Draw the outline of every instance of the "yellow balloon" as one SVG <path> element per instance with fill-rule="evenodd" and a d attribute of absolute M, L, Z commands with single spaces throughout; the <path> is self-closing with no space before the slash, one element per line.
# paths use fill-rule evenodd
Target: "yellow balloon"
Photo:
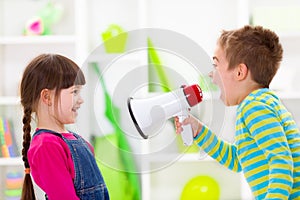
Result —
<path fill-rule="evenodd" d="M 188 181 L 184 187 L 182 192 L 181 195 L 181 200 L 219 200 L 220 198 L 220 187 L 217 181 L 211 177 L 206 175 L 200 175 L 202 176 L 197 176 Z"/>

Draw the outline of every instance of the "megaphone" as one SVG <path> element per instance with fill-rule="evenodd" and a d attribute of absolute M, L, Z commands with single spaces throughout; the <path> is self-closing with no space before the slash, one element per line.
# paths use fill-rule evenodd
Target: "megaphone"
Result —
<path fill-rule="evenodd" d="M 137 130 L 144 139 L 147 139 L 149 135 L 153 134 L 160 130 L 163 126 L 166 120 L 172 117 L 178 116 L 181 123 L 189 114 L 190 108 L 194 106 L 202 101 L 203 97 L 202 91 L 199 85 L 196 84 L 188 86 L 183 86 L 176 90 L 149 98 L 140 99 L 136 99 L 130 96 L 127 101 L 129 113 L 135 126 Z M 192 130 L 191 125 L 182 126 L 183 130 L 181 133 L 184 145 L 189 146 L 193 144 L 193 134 Z"/>

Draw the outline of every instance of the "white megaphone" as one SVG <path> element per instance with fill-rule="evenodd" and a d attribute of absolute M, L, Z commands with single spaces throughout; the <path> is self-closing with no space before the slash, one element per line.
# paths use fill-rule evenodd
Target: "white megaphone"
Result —
<path fill-rule="evenodd" d="M 190 108 L 201 102 L 203 97 L 202 91 L 199 85 L 195 84 L 190 86 L 183 86 L 179 89 L 164 94 L 149 98 L 141 99 L 135 99 L 131 97 L 128 98 L 128 107 L 130 115 L 135 126 L 138 131 L 143 138 L 147 139 L 149 135 L 154 134 L 163 127 L 165 121 L 171 117 L 178 116 L 181 123 L 187 116 L 188 118 Z M 185 125 L 181 134 L 182 140 L 183 138 L 184 145 L 188 146 L 192 145 L 193 141 L 193 133 L 191 125 Z"/>

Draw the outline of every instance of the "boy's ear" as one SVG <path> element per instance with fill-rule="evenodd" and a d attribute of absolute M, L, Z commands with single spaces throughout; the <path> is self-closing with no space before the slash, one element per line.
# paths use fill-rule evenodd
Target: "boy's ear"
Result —
<path fill-rule="evenodd" d="M 236 71 L 236 76 L 237 80 L 243 80 L 247 77 L 248 71 L 248 66 L 247 68 L 246 64 L 242 63 L 238 65 Z"/>
<path fill-rule="evenodd" d="M 42 101 L 43 102 L 49 106 L 53 105 L 52 104 L 51 99 L 51 91 L 48 89 L 43 89 L 41 92 L 40 97 Z"/>

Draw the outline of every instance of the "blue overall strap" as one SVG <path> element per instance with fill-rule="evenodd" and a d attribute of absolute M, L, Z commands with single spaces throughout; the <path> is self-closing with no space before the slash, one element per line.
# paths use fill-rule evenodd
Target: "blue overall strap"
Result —
<path fill-rule="evenodd" d="M 43 133 L 50 133 L 57 136 L 61 138 L 63 138 L 63 136 L 61 134 L 51 130 L 47 129 L 40 129 L 38 130 L 34 133 L 32 137 L 36 137 L 35 136 L 40 134 Z"/>

